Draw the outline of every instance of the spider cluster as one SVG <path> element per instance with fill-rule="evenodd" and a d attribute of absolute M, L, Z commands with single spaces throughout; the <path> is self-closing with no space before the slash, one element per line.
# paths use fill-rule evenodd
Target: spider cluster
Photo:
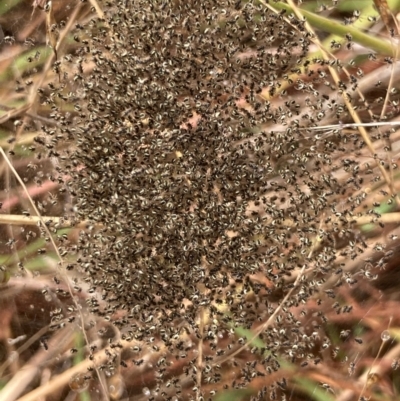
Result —
<path fill-rule="evenodd" d="M 74 267 L 89 287 L 91 311 L 112 321 L 126 337 L 146 342 L 153 348 L 154 336 L 158 336 L 175 356 L 188 355 L 184 343 L 178 341 L 182 332 L 192 333 L 207 344 L 209 351 L 202 371 L 206 384 L 220 381 L 218 361 L 235 346 L 246 342 L 222 331 L 229 325 L 249 328 L 270 316 L 292 285 L 295 274 L 306 264 L 307 275 L 273 321 L 275 326 L 262 334 L 268 352 L 253 363 L 244 364 L 238 380 L 231 385 L 239 389 L 258 376 L 272 373 L 280 367 L 275 353 L 286 355 L 290 360 L 311 360 L 316 343 L 330 344 L 317 339 L 318 323 L 308 329 L 300 326 L 301 315 L 292 311 L 291 306 L 300 307 L 323 287 L 328 298 L 335 298 L 335 288 L 343 283 L 352 284 L 352 277 L 344 273 L 337 259 L 339 248 L 342 258 L 355 258 L 363 252 L 365 243 L 353 234 L 353 217 L 366 198 L 361 186 L 364 180 L 379 180 L 357 157 L 364 151 L 364 142 L 357 136 L 335 131 L 325 135 L 303 129 L 317 124 L 326 117 L 346 117 L 344 107 L 332 91 L 323 60 L 314 61 L 320 67 L 293 82 L 291 76 L 310 63 L 306 58 L 311 41 L 303 21 L 272 11 L 258 1 L 125 1 L 105 2 L 106 20 L 92 19 L 86 27 L 78 25 L 73 39 L 81 46 L 74 56 L 69 55 L 59 64 L 62 80 L 52 84 L 51 94 L 42 93 L 43 100 L 53 106 L 52 117 L 58 121 L 58 129 L 47 132 L 46 145 L 51 156 L 58 158 L 59 172 L 70 177 L 64 186 L 74 199 L 77 219 L 90 221 L 92 229 L 83 231 L 75 250 L 79 255 Z M 336 275 L 336 287 L 325 289 L 324 284 L 329 275 Z M 270 387 L 271 399 L 282 391 L 283 384 Z M 75 64 L 74 75 L 63 73 L 63 65 Z M 275 96 L 283 82 L 292 84 L 291 89 Z M 61 109 L 64 103 L 73 105 L 73 111 L 66 116 Z M 199 326 L 199 315 L 207 310 L 204 330 Z M 57 143 L 71 143 L 66 152 L 57 150 Z M 187 374 L 195 376 L 197 367 L 190 363 Z"/>

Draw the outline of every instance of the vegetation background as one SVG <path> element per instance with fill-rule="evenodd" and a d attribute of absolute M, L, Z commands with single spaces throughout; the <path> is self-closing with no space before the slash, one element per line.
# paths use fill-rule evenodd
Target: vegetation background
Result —
<path fill-rule="evenodd" d="M 356 80 L 363 99 L 358 108 L 362 122 L 378 121 L 384 125 L 366 126 L 366 131 L 358 130 L 358 119 L 350 113 L 345 120 L 321 120 L 321 137 L 336 130 L 371 143 L 362 159 L 370 163 L 374 175 L 381 177 L 373 186 L 370 181 L 360 182 L 360 193 L 367 193 L 363 214 L 355 215 L 353 235 L 366 243 L 367 250 L 353 261 L 346 257 L 343 264 L 349 284 L 336 289 L 334 294 L 328 289 L 308 300 L 306 307 L 324 320 L 323 337 L 315 333 L 315 353 L 320 357 L 299 362 L 278 356 L 279 369 L 255 375 L 245 389 L 235 385 L 245 373 L 236 366 L 250 366 L 257 352 L 266 357 L 267 340 L 254 336 L 259 326 L 224 328 L 219 333 L 221 343 L 229 342 L 240 355 L 229 357 L 222 367 L 220 382 L 214 383 L 189 381 L 188 367 L 196 366 L 201 348 L 192 332 L 180 334 L 186 346 L 172 358 L 157 335 L 147 348 L 121 334 L 109 320 L 89 312 L 86 301 L 90 297 L 89 288 L 78 287 L 76 276 L 68 271 L 60 271 L 58 257 L 74 264 L 74 257 L 63 250 L 77 245 L 79 231 L 91 229 L 91 222 L 77 220 L 70 195 L 64 189 L 65 177 L 58 177 L 55 160 L 41 150 L 44 125 L 49 133 L 57 124 L 49 102 L 44 101 L 59 78 L 59 60 L 68 68 L 70 54 L 75 55 L 82 43 L 81 37 L 90 36 L 89 20 L 103 16 L 102 4 L 95 1 L 53 1 L 51 5 L 39 0 L 2 0 L 0 4 L 0 144 L 2 151 L 0 166 L 1 201 L 0 228 L 0 395 L 1 401 L 135 399 L 213 399 L 220 400 L 275 399 L 300 400 L 355 400 L 360 398 L 385 401 L 399 398 L 400 319 L 399 315 L 400 287 L 398 224 L 400 217 L 398 207 L 399 175 L 397 169 L 400 151 L 398 77 L 399 34 L 397 18 L 400 1 L 305 1 L 295 7 L 289 2 L 270 2 L 275 10 L 291 15 L 296 12 L 302 13 L 315 31 L 330 61 L 342 60 Z M 306 100 L 301 91 L 292 91 L 299 77 L 306 80 L 308 71 L 304 68 L 295 73 L 274 93 L 264 92 L 271 102 L 278 101 L 283 91 L 288 91 L 292 99 L 304 106 Z M 315 45 L 309 53 L 310 65 L 323 54 Z M 163 358 L 168 362 L 165 374 L 158 377 L 156 368 Z M 83 81 L 95 66 L 89 61 L 82 72 Z M 324 65 L 321 77 L 331 74 L 329 68 Z M 291 308 L 294 314 L 301 315 L 301 306 Z M 112 368 L 104 362 L 111 359 L 115 362 Z M 77 109 L 63 110 L 67 114 L 76 113 Z M 349 158 L 354 157 L 353 148 L 349 146 Z M 353 82 L 342 72 L 341 79 Z M 333 302 L 319 303 L 330 296 Z M 338 245 L 337 255 L 340 260 L 341 249 Z M 331 90 L 340 94 L 340 87 Z M 55 250 L 51 237 L 58 244 Z M 179 388 L 173 383 L 179 380 Z"/>

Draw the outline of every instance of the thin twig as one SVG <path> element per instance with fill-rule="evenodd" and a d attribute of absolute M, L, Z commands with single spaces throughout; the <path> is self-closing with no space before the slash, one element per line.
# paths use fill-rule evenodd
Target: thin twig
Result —
<path fill-rule="evenodd" d="M 387 352 L 381 359 L 379 365 L 375 366 L 372 372 L 368 370 L 358 379 L 358 383 L 363 386 L 368 379 L 368 375 L 374 373 L 379 376 L 383 376 L 383 374 L 387 372 L 391 368 L 391 364 L 394 360 L 399 358 L 400 354 L 400 343 L 394 347 Z M 349 401 L 354 399 L 354 391 L 350 390 L 345 390 L 337 399 L 337 401 Z"/>
<path fill-rule="evenodd" d="M 5 386 L 0 392 L 0 399 L 3 401 L 15 401 L 19 396 L 39 373 L 42 365 L 61 351 L 62 352 L 68 341 L 72 332 L 75 328 L 71 324 L 64 329 L 55 334 L 49 342 L 47 351 L 42 349 L 35 354 L 31 359 Z M 27 396 L 24 396 L 18 400 L 20 401 Z M 39 394 L 44 396 L 45 393 Z M 32 398 L 35 400 L 38 398 Z"/>
<path fill-rule="evenodd" d="M 368 379 L 369 379 L 373 369 L 375 366 L 378 359 L 382 352 L 383 348 L 387 341 L 387 339 L 382 338 L 380 347 L 372 364 L 368 370 L 366 378 L 364 382 L 364 385 L 358 398 L 361 400 L 367 388 L 368 384 Z M 391 317 L 388 325 L 388 329 L 389 329 L 392 321 L 392 317 Z"/>
<path fill-rule="evenodd" d="M 97 1 L 98 0 L 89 0 L 91 4 L 94 8 L 100 19 L 105 20 L 105 15 L 103 11 L 99 5 Z"/>
<path fill-rule="evenodd" d="M 64 268 L 64 261 L 62 257 L 50 231 L 48 227 L 36 206 L 27 189 L 23 181 L 15 169 L 2 148 L 0 148 L 0 152 L 10 169 L 21 186 L 23 188 L 32 207 L 35 212 L 53 247 L 59 260 L 60 269 L 60 273 L 64 278 L 70 294 L 81 322 L 82 331 L 87 345 L 89 345 L 89 340 L 86 333 L 84 329 L 85 324 L 83 315 L 79 305 L 73 294 L 72 288 L 68 277 Z M 107 391 L 102 379 L 99 371 L 96 366 L 96 371 L 98 375 L 101 386 L 105 397 L 107 397 Z"/>
<path fill-rule="evenodd" d="M 196 380 L 197 382 L 197 390 L 196 397 L 197 401 L 200 401 L 202 397 L 201 394 L 202 369 L 203 367 L 203 343 L 204 329 L 205 315 L 205 311 L 202 307 L 199 312 L 199 332 L 200 338 L 198 344 L 197 368 Z"/>
<path fill-rule="evenodd" d="M 85 229 L 89 227 L 100 228 L 105 227 L 100 223 L 94 223 L 88 220 L 84 220 L 79 222 L 75 222 L 70 220 L 55 216 L 41 216 L 46 225 L 53 226 L 58 229 L 65 228 L 74 228 Z M 0 224 L 25 225 L 37 226 L 41 223 L 41 219 L 37 216 L 29 216 L 5 214 L 0 214 Z M 391 213 L 384 213 L 379 218 L 379 222 L 386 223 L 400 223 L 400 212 L 393 212 Z M 352 219 L 356 225 L 362 225 L 372 223 L 377 219 L 376 215 L 366 215 L 362 216 L 353 216 Z M 286 222 L 290 222 L 288 218 Z"/>
<path fill-rule="evenodd" d="M 360 134 L 372 155 L 376 155 L 376 152 L 372 142 L 367 132 L 362 124 L 363 124 L 356 110 L 355 110 L 348 97 L 345 93 L 341 93 L 342 98 L 353 121 L 358 125 L 358 129 Z M 304 26 L 311 35 L 311 39 L 321 50 L 324 60 L 328 62 L 328 69 L 337 87 L 340 87 L 340 78 L 336 70 L 329 63 L 330 60 L 329 53 L 322 45 L 310 24 L 306 20 Z M 380 163 L 376 163 L 379 169 L 390 190 L 391 194 L 395 195 L 397 203 L 400 204 L 400 200 L 394 189 L 393 182 L 384 167 Z M 294 3 L 292 0 L 287 0 L 288 4 L 293 10 L 299 20 L 304 20 L 302 12 Z M 270 9 L 274 10 L 274 7 L 262 0 L 259 1 Z M 287 22 L 292 25 L 290 21 Z M 274 11 L 278 14 L 278 11 Z"/>
<path fill-rule="evenodd" d="M 280 312 L 299 284 L 302 279 L 308 265 L 304 264 L 300 270 L 297 277 L 292 286 L 292 287 L 268 319 L 254 331 L 254 335 L 242 346 L 237 349 L 232 353 L 221 359 L 214 360 L 214 364 L 221 364 L 231 359 L 236 355 L 243 351 L 247 347 L 264 331 L 271 326 L 274 322 L 276 317 Z M 314 239 L 309 253 L 307 259 L 310 260 L 317 245 L 320 239 L 317 235 Z"/>
<path fill-rule="evenodd" d="M 391 126 L 398 126 L 400 125 L 400 121 L 392 121 L 388 122 L 382 122 L 360 123 L 356 123 L 336 124 L 328 125 L 311 127 L 299 128 L 299 130 L 332 130 L 336 129 L 338 130 L 346 128 L 370 127 Z"/>
<path fill-rule="evenodd" d="M 0 224 L 25 225 L 37 226 L 43 221 L 46 225 L 50 225 L 59 228 L 78 228 L 83 229 L 93 225 L 93 224 L 86 220 L 76 223 L 70 220 L 65 219 L 61 217 L 51 216 L 41 216 L 43 217 L 35 216 L 12 215 L 8 214 L 0 214 Z M 102 225 L 97 223 L 96 227 L 100 228 L 103 227 Z"/>
<path fill-rule="evenodd" d="M 74 375 L 78 373 L 87 372 L 88 368 L 100 365 L 109 358 L 109 350 L 103 350 L 93 355 L 93 360 L 90 360 L 87 358 L 78 364 L 60 374 L 44 385 L 37 388 L 33 390 L 29 393 L 18 399 L 18 401 L 36 401 L 38 397 L 44 396 L 52 393 L 53 391 L 66 385 Z M 121 341 L 120 343 L 122 347 L 121 349 L 125 349 L 132 345 L 132 342 L 125 341 Z"/>

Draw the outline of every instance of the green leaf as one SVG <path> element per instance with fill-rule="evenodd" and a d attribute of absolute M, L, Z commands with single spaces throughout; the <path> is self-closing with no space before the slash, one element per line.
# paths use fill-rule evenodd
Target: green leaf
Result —
<path fill-rule="evenodd" d="M 6 13 L 21 2 L 21 0 L 5 0 L 7 1 L 2 0 L 0 3 L 0 16 Z"/>
<path fill-rule="evenodd" d="M 228 390 L 221 393 L 216 396 L 215 401 L 237 401 L 246 400 L 252 395 L 254 395 L 254 391 L 253 391 L 249 389 L 240 389 L 236 390 Z"/>
<path fill-rule="evenodd" d="M 324 17 L 314 13 L 305 10 L 301 10 L 302 15 L 306 18 L 310 25 L 323 31 L 336 35 L 342 39 L 347 34 L 351 35 L 353 41 L 372 50 L 373 50 L 380 54 L 395 57 L 397 53 L 397 48 L 387 40 L 376 37 L 371 34 L 365 33 L 358 28 L 356 23 L 352 25 L 345 25 L 340 21 Z M 374 9 L 372 2 L 371 2 L 368 7 L 363 8 L 363 18 L 360 17 L 360 24 L 365 24 L 365 20 L 370 24 L 366 16 L 379 16 L 378 12 Z M 278 10 L 285 10 L 289 13 L 293 13 L 292 9 L 287 3 L 280 2 L 270 4 L 272 7 Z"/>

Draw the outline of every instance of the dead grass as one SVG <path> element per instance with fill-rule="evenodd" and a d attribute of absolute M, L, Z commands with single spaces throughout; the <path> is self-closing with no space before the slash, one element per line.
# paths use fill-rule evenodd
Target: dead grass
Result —
<path fill-rule="evenodd" d="M 63 244 L 57 252 L 49 239 L 74 243 L 78 228 L 97 229 L 86 222 L 63 221 L 64 208 L 71 208 L 69 196 L 60 194 L 58 183 L 43 177 L 43 182 L 33 182 L 36 170 L 53 171 L 53 161 L 35 158 L 28 149 L 33 146 L 43 123 L 53 123 L 50 110 L 38 91 L 58 77 L 54 68 L 55 54 L 46 44 L 46 19 L 44 11 L 33 7 L 33 1 L 14 0 L 0 5 L 0 23 L 6 37 L 14 37 L 0 46 L 0 141 L 4 152 L 0 164 L 2 193 L 0 259 L 0 281 L 4 282 L 0 290 L 0 399 L 6 401 L 61 400 L 148 399 L 147 390 L 153 391 L 161 382 L 166 395 L 172 399 L 178 394 L 173 382 L 175 376 L 181 379 L 180 399 L 188 399 L 192 384 L 191 378 L 186 377 L 185 368 L 189 361 L 212 352 L 207 345 L 193 339 L 193 347 L 182 352 L 182 359 L 173 359 L 160 340 L 156 339 L 152 351 L 135 349 L 141 345 L 100 317 L 88 315 L 86 311 L 87 287 L 76 292 L 72 275 L 66 279 L 67 270 L 60 270 L 60 258 L 66 265 L 77 256 L 63 254 Z M 282 358 L 279 372 L 261 372 L 247 390 L 225 391 L 223 385 L 230 385 L 235 376 L 240 383 L 241 369 L 235 363 L 233 357 L 244 362 L 250 359 L 250 349 L 257 349 L 267 358 L 268 339 L 259 336 L 272 319 L 267 319 L 251 328 L 222 328 L 219 343 L 226 344 L 233 336 L 245 338 L 245 347 L 238 342 L 229 353 L 213 362 L 213 368 L 221 372 L 222 378 L 218 385 L 204 383 L 203 392 L 218 389 L 216 400 L 247 399 L 275 381 L 286 378 L 288 391 L 287 400 L 352 400 L 361 395 L 378 400 L 392 400 L 399 396 L 400 384 L 396 370 L 400 357 L 399 334 L 400 318 L 398 313 L 400 277 L 398 264 L 399 230 L 398 194 L 400 186 L 397 171 L 400 137 L 397 127 L 381 127 L 368 130 L 361 126 L 361 134 L 369 146 L 359 158 L 378 168 L 383 179 L 374 186 L 362 185 L 359 191 L 368 193 L 373 214 L 367 214 L 361 209 L 355 213 L 355 235 L 365 235 L 369 249 L 361 260 L 347 260 L 338 254 L 338 260 L 355 283 L 339 289 L 334 299 L 326 292 L 335 281 L 335 276 L 321 286 L 322 293 L 306 305 L 293 306 L 293 312 L 300 320 L 303 308 L 327 317 L 325 327 L 314 327 L 312 320 L 303 319 L 304 330 L 315 335 L 315 349 L 320 348 L 320 361 L 306 357 L 301 361 Z M 65 21 L 56 46 L 59 58 L 77 48 L 72 38 L 75 22 L 88 20 L 92 13 L 102 15 L 98 2 L 91 0 L 94 11 L 76 1 L 53 1 L 55 21 Z M 377 114 L 377 110 L 386 109 L 397 117 L 397 94 L 376 103 L 376 78 L 368 81 L 384 65 L 380 59 L 371 61 L 367 59 L 349 67 L 349 73 L 358 68 L 369 70 L 358 89 L 372 106 L 369 112 Z M 101 367 L 109 353 L 115 354 L 115 358 L 125 362 L 115 371 L 99 368 L 96 374 L 87 368 Z M 70 390 L 71 380 L 77 372 L 85 374 L 82 387 L 89 387 L 81 393 Z M 163 378 L 154 377 L 154 366 L 162 356 L 170 363 Z M 367 282 L 363 276 L 365 262 L 375 265 L 377 281 Z M 305 266 L 304 270 L 287 279 L 296 287 L 302 275 L 312 272 L 312 267 Z M 383 82 L 390 89 L 398 85 L 394 70 Z M 327 59 L 341 58 L 340 50 L 334 56 L 323 49 L 324 44 L 317 43 Z M 393 250 L 393 256 L 380 266 L 381 255 Z M 391 197 L 395 202 L 392 209 L 386 211 L 383 206 Z M 43 209 L 35 211 L 30 199 L 41 202 Z M 352 113 L 350 121 L 361 124 L 362 118 Z M 383 131 L 393 130 L 389 140 L 384 138 Z M 358 135 L 356 128 L 346 128 L 349 134 Z M 382 339 L 381 334 L 387 330 L 391 339 Z M 387 36 L 386 27 L 379 29 L 379 35 Z M 265 94 L 272 101 L 280 102 L 279 93 L 275 98 Z M 380 162 L 381 158 L 392 168 L 386 169 Z M 109 348 L 110 342 L 117 343 L 119 347 Z M 82 342 L 79 338 L 83 333 L 87 340 Z M 397 68 L 397 52 L 393 64 Z M 382 206 L 373 206 L 378 201 Z"/>

